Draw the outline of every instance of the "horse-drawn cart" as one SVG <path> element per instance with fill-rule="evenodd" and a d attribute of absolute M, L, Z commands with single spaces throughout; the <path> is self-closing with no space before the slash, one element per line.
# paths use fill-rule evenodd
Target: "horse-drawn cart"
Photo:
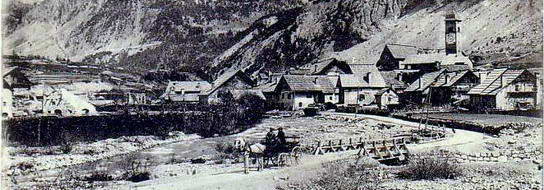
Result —
<path fill-rule="evenodd" d="M 286 166 L 292 164 L 298 164 L 299 160 L 301 156 L 302 152 L 300 141 L 300 137 L 296 136 L 286 137 L 284 143 L 278 142 L 270 143 L 258 143 L 249 145 L 244 142 L 242 143 L 244 148 L 244 162 L 245 172 L 247 173 L 251 165 L 256 165 L 257 170 L 261 170 L 266 167 L 276 166 L 281 167 Z"/>

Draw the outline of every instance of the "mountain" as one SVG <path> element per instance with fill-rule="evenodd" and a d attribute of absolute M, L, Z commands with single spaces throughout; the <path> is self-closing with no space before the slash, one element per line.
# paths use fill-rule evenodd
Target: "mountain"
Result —
<path fill-rule="evenodd" d="M 206 64 L 236 42 L 235 33 L 244 30 L 257 19 L 265 15 L 296 7 L 301 5 L 305 2 L 301 0 L 284 0 L 280 1 L 258 0 L 108 0 L 44 0 L 40 1 L 24 0 L 17 0 L 8 5 L 8 15 L 3 17 L 10 22 L 2 32 L 5 37 L 4 48 L 4 53 L 10 53 L 14 52 L 21 55 L 36 55 L 47 56 L 51 58 L 65 58 L 74 61 L 81 61 L 108 64 L 117 64 L 124 67 L 137 69 L 141 71 L 155 67 L 159 64 L 167 68 L 192 67 L 188 69 L 198 69 L 205 68 Z"/>
<path fill-rule="evenodd" d="M 333 57 L 355 63 L 376 63 L 385 44 L 394 43 L 413 45 L 424 48 L 439 49 L 444 47 L 444 16 L 449 13 L 454 13 L 461 19 L 460 50 L 480 63 L 490 63 L 520 61 L 530 62 L 534 65 L 542 65 L 542 0 L 527 1 L 449 0 L 437 1 L 397 0 L 368 1 L 347 0 L 316 3 L 306 6 L 302 10 L 286 12 L 262 18 L 246 31 L 245 38 L 214 60 L 212 72 L 219 73 L 234 69 L 244 68 L 255 77 L 257 73 L 282 70 L 290 66 L 299 66 L 322 58 Z"/>
<path fill-rule="evenodd" d="M 461 19 L 460 48 L 463 53 L 470 56 L 481 64 L 511 62 L 542 64 L 542 0 L 517 1 L 513 0 L 494 1 L 488 0 L 328 0 L 317 1 L 289 0 L 276 1 L 264 0 L 184 0 L 180 1 L 158 0 L 37 0 L 35 4 L 28 3 L 10 9 L 8 17 L 11 24 L 2 31 L 6 37 L 4 52 L 66 58 L 71 60 L 118 65 L 139 72 L 160 67 L 214 77 L 220 74 L 232 70 L 244 68 L 246 72 L 255 77 L 260 73 L 280 71 L 330 56 L 356 63 L 375 63 L 385 44 L 392 43 L 408 44 L 426 48 L 444 48 L 444 14 L 454 13 Z"/>

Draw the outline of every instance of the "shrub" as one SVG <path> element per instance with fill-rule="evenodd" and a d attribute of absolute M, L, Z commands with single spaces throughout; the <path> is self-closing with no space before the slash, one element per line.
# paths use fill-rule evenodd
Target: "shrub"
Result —
<path fill-rule="evenodd" d="M 138 182 L 148 180 L 150 179 L 151 173 L 149 169 L 152 164 L 150 158 L 139 159 L 135 154 L 131 154 L 124 160 L 120 162 L 115 163 L 117 164 L 113 168 L 117 167 L 124 172 L 123 176 L 121 177 L 122 179 L 134 182 Z"/>
<path fill-rule="evenodd" d="M 297 184 L 289 184 L 290 187 L 297 187 L 294 189 L 332 189 L 357 190 L 376 189 L 380 183 L 382 183 L 389 175 L 388 171 L 378 166 L 381 165 L 371 158 L 363 158 L 355 164 L 345 160 L 343 160 L 322 164 L 322 171 L 320 171 L 315 179 L 305 179 L 301 182 Z"/>
<path fill-rule="evenodd" d="M 91 182 L 98 181 L 112 181 L 113 179 L 113 177 L 108 173 L 104 171 L 93 171 L 92 174 L 83 178 L 83 181 L 87 181 Z"/>
<path fill-rule="evenodd" d="M 73 149 L 73 145 L 70 143 L 65 143 L 61 145 L 59 149 L 60 149 L 62 153 L 67 154 L 71 152 L 72 152 Z"/>
<path fill-rule="evenodd" d="M 233 159 L 238 158 L 241 154 L 241 153 L 232 143 L 224 142 L 219 142 L 221 143 L 217 143 L 215 147 L 215 150 L 221 154 L 218 155 L 218 159 Z"/>
<path fill-rule="evenodd" d="M 416 180 L 421 180 L 444 179 L 454 179 L 462 174 L 460 167 L 455 163 L 447 159 L 440 159 L 432 157 L 425 157 L 418 159 L 412 160 L 406 167 L 406 168 L 398 173 L 398 176 L 402 178 Z"/>

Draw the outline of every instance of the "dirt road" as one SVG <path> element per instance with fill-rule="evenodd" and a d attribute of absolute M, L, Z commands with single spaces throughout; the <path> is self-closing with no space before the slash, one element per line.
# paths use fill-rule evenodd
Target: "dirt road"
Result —
<path fill-rule="evenodd" d="M 180 177 L 164 178 L 132 184 L 115 188 L 122 189 L 159 189 L 163 190 L 174 189 L 188 189 L 186 190 L 198 189 L 275 189 L 276 184 L 290 177 L 304 175 L 313 175 L 312 171 L 316 171 L 322 163 L 345 158 L 355 157 L 356 151 L 348 151 L 337 153 L 318 156 L 308 155 L 304 156 L 301 164 L 292 167 L 267 169 L 261 172 L 251 171 L 249 175 L 243 174 L 242 168 L 233 169 L 227 172 L 215 174 L 208 174 Z M 411 145 L 408 148 L 413 152 L 432 150 L 445 147 L 449 149 L 454 149 L 463 152 L 469 152 L 481 150 L 482 146 L 482 140 L 487 137 L 483 134 L 475 132 L 463 130 L 456 130 L 452 137 L 442 141 L 423 144 Z M 412 127 L 417 127 L 418 123 L 411 122 L 398 119 L 380 116 L 325 112 L 324 115 L 338 115 L 360 117 Z M 246 133 L 250 133 L 253 131 L 248 131 Z"/>

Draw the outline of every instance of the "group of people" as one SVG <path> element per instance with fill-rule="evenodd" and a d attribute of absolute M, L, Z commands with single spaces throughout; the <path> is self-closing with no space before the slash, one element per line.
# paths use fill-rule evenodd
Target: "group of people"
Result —
<path fill-rule="evenodd" d="M 275 133 L 275 129 L 271 128 L 268 133 L 267 133 L 265 138 L 264 143 L 267 147 L 267 149 L 273 152 L 280 152 L 286 149 L 286 138 L 283 128 L 279 127 L 278 130 L 277 134 Z"/>

